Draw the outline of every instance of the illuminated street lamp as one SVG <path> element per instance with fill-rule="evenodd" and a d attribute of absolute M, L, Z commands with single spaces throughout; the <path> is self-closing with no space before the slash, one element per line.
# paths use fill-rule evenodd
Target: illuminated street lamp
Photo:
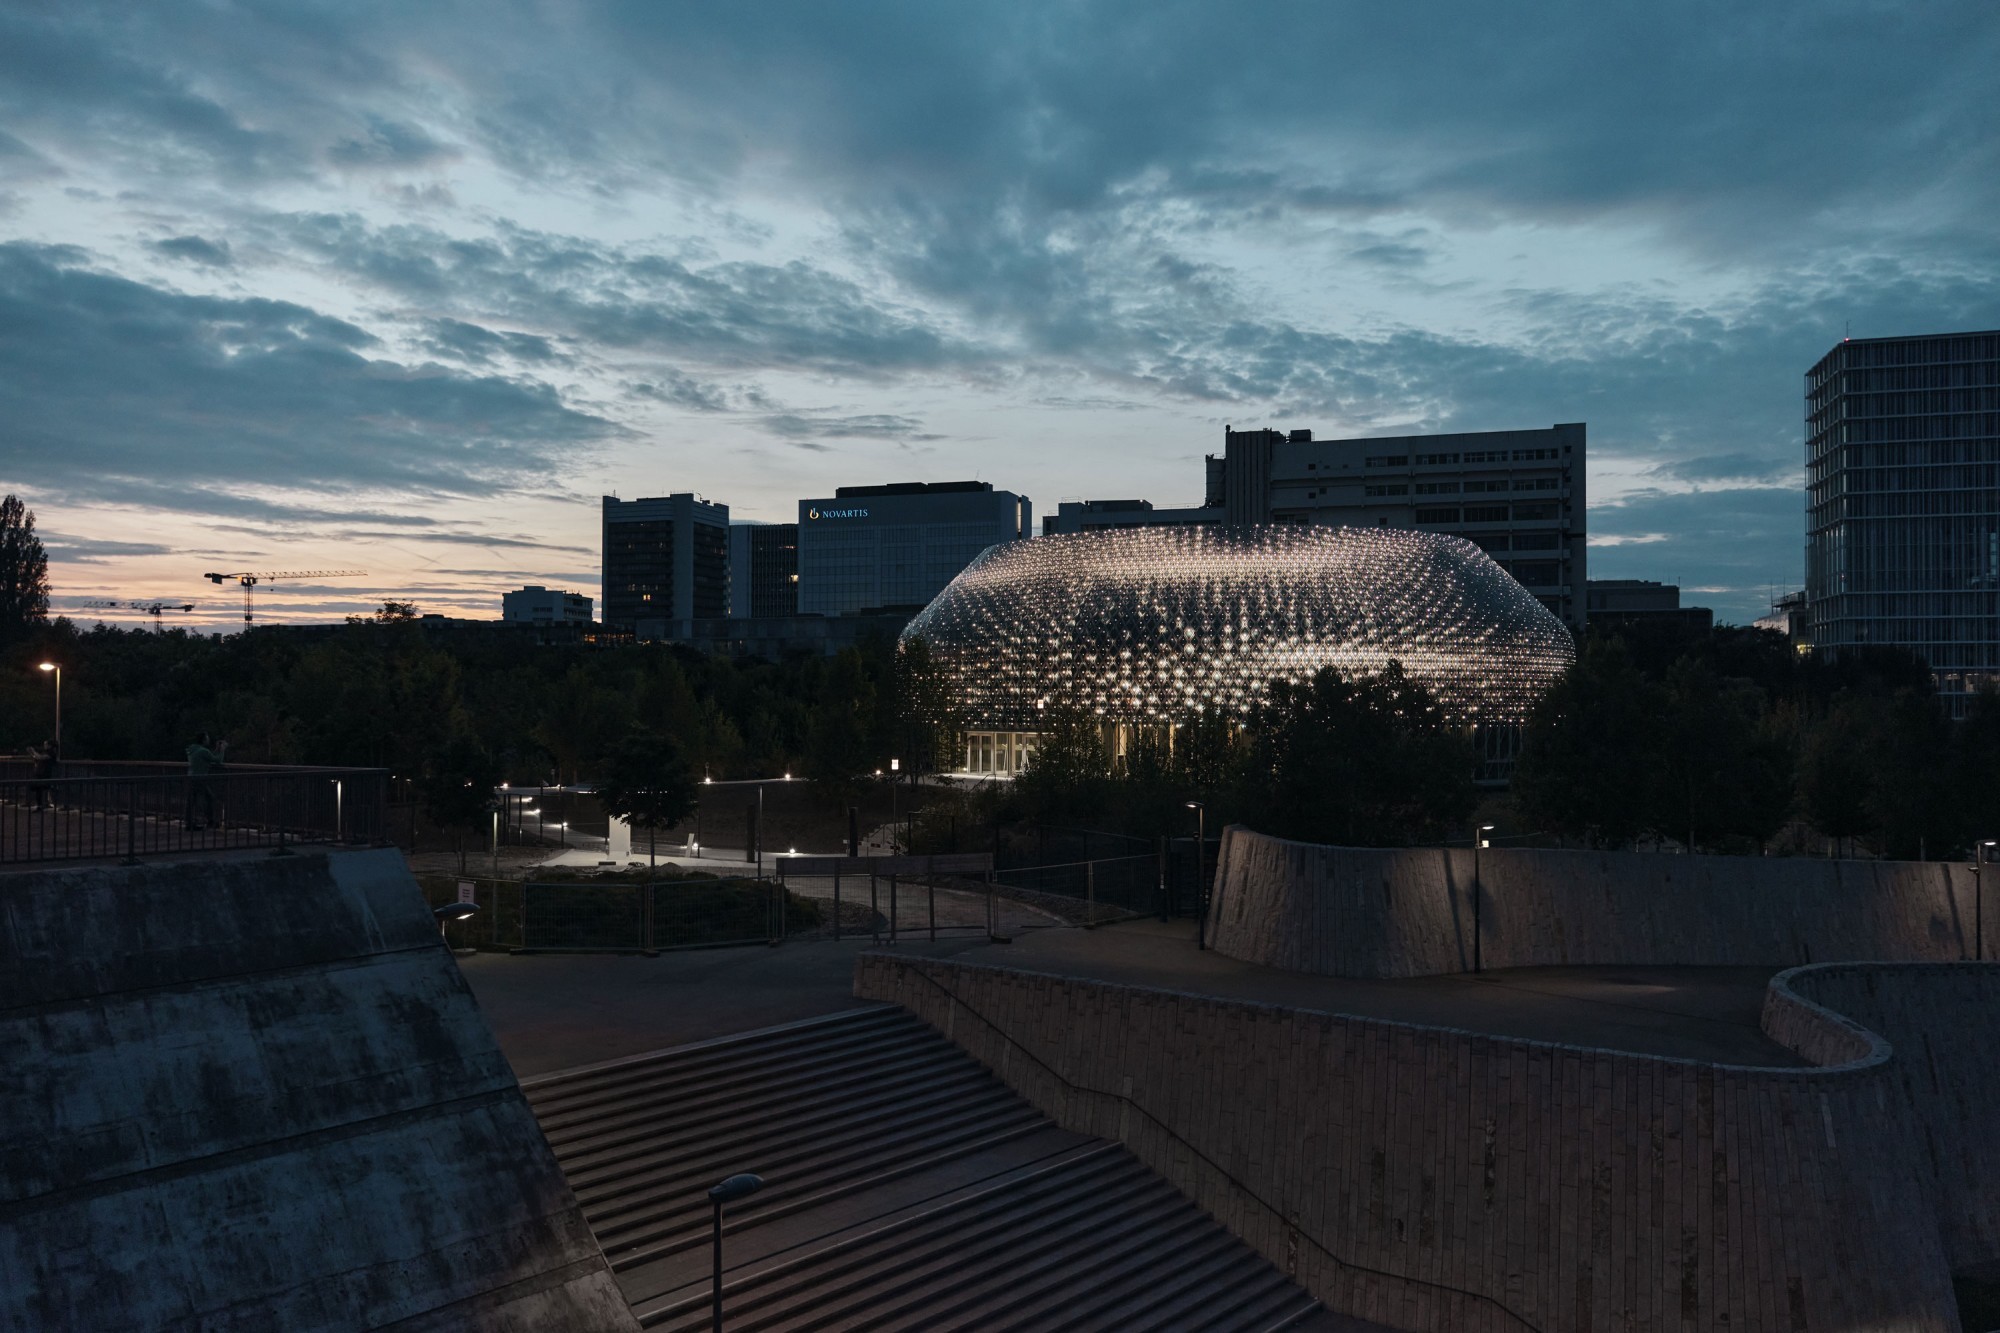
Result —
<path fill-rule="evenodd" d="M 59 750 L 61 742 L 61 667 L 57 663 L 46 661 L 39 664 L 40 671 L 54 674 L 55 698 L 54 731 L 53 738 Z"/>

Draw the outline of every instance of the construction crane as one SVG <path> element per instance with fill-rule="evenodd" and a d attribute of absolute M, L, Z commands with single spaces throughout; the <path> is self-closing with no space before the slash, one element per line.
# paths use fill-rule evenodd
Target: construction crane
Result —
<path fill-rule="evenodd" d="M 158 601 L 105 599 L 88 601 L 83 605 L 88 608 L 120 609 L 150 616 L 154 619 L 156 633 L 163 633 L 163 614 L 167 611 L 191 612 L 197 604 L 191 603 L 177 604 Z"/>
<path fill-rule="evenodd" d="M 235 581 L 243 588 L 244 618 L 246 627 L 252 623 L 254 616 L 253 589 L 260 583 L 282 580 L 365 576 L 366 570 L 308 570 L 258 573 L 244 572 L 219 573 L 215 572 L 204 573 L 203 577 L 220 586 L 227 581 Z"/>

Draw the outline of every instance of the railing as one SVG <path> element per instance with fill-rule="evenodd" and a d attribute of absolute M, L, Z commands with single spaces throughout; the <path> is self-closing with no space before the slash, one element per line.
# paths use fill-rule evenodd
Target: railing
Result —
<path fill-rule="evenodd" d="M 446 940 L 455 947 L 500 949 L 512 952 L 637 953 L 746 944 L 766 944 L 825 935 L 829 927 L 818 904 L 788 892 L 777 881 L 746 878 L 664 878 L 650 881 L 607 879 L 566 882 L 527 882 L 468 875 L 424 874 L 418 879 L 432 907 L 459 900 L 478 903 L 479 913 L 445 927 Z"/>
<path fill-rule="evenodd" d="M 1294 1234 L 1340 1270 L 1412 1285 L 1463 1299 L 1485 1307 L 1529 1333 L 1542 1333 L 1538 1327 L 1500 1300 L 1488 1294 L 1408 1274 L 1382 1269 L 1336 1255 L 1315 1237 L 1298 1228 L 1283 1211 L 1128 1094 L 1076 1083 L 960 996 L 919 963 L 902 966 L 901 973 L 920 977 L 956 1007 L 956 1013 L 970 1018 L 1040 1070 L 1046 1076 L 1069 1091 L 1112 1102 L 1149 1123 L 1181 1152 L 1200 1162 L 1244 1199 L 1274 1220 L 1283 1231 Z"/>
<path fill-rule="evenodd" d="M 0 865 L 115 858 L 131 861 L 164 854 L 263 848 L 281 849 L 293 843 L 373 845 L 385 841 L 388 773 L 379 769 L 236 767 L 198 778 L 164 765 L 120 765 L 65 762 L 55 778 L 13 775 L 21 765 L 7 764 L 0 779 Z"/>

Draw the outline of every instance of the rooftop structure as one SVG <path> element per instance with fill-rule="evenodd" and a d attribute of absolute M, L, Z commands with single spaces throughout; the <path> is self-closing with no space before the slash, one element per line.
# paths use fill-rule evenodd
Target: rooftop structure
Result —
<path fill-rule="evenodd" d="M 1156 508 L 1146 499 L 1067 501 L 1060 503 L 1056 515 L 1044 515 L 1042 535 L 1049 536 L 1130 527 L 1213 525 L 1222 523 L 1226 515 L 1220 506 Z"/>
<path fill-rule="evenodd" d="M 728 615 L 728 506 L 707 503 L 689 492 L 663 497 L 623 501 L 607 495 L 602 501 L 603 621 L 610 629 L 662 636 L 659 626 L 672 621 Z"/>

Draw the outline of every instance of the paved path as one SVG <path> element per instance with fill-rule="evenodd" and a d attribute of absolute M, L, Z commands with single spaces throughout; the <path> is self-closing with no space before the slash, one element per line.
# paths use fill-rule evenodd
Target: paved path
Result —
<path fill-rule="evenodd" d="M 974 938 L 900 944 L 902 951 L 1409 1022 L 1717 1062 L 1797 1066 L 1802 1062 L 1762 1034 L 1756 1023 L 1771 968 L 1543 968 L 1391 981 L 1360 981 L 1309 977 L 1258 967 L 1195 949 L 1192 924 L 1136 921 L 1096 930 L 1052 929 L 1023 933 L 1004 946 Z M 852 1008 L 851 966 L 864 941 L 672 952 L 658 957 L 481 954 L 460 959 L 462 967 L 510 1059 L 524 1077 Z"/>

